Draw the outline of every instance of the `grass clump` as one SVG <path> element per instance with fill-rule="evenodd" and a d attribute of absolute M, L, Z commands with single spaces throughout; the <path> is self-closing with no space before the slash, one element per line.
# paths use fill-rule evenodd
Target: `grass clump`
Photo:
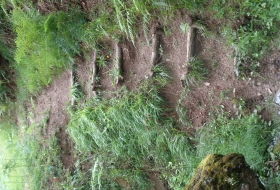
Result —
<path fill-rule="evenodd" d="M 74 100 L 75 101 L 79 101 L 84 99 L 85 97 L 85 93 L 81 85 L 77 82 L 75 82 L 73 86 L 72 85 L 70 93 L 72 97 Z"/>
<path fill-rule="evenodd" d="M 186 78 L 182 81 L 188 86 L 198 86 L 203 81 L 207 79 L 208 75 L 208 71 L 207 67 L 206 67 L 204 62 L 197 57 L 193 57 L 189 63 L 188 64 L 188 73 L 186 74 Z"/>
<path fill-rule="evenodd" d="M 164 100 L 159 96 L 157 88 L 153 85 L 149 84 L 140 89 L 138 93 L 125 91 L 121 94 L 117 94 L 111 99 L 96 99 L 83 109 L 78 110 L 73 114 L 68 128 L 70 135 L 73 139 L 79 151 L 91 153 L 95 154 L 96 163 L 93 168 L 92 179 L 92 187 L 100 187 L 100 189 L 121 188 L 129 187 L 133 189 L 143 189 L 152 188 L 148 178 L 148 172 L 152 171 L 161 173 L 164 178 L 169 181 L 171 187 L 185 186 L 187 181 L 187 177 L 176 178 L 176 181 L 172 181 L 171 176 L 182 175 L 181 170 L 186 170 L 184 174 L 192 172 L 191 162 L 186 161 L 191 159 L 192 151 L 189 147 L 189 142 L 187 136 L 183 133 L 176 130 L 176 124 L 173 118 L 168 116 L 167 110 L 164 106 Z"/>
<path fill-rule="evenodd" d="M 24 142 L 22 146 L 23 156 L 25 159 L 26 166 L 28 170 L 27 180 L 29 189 L 44 189 L 49 186 L 53 184 L 49 182 L 61 177 L 63 171 L 63 167 L 60 158 L 60 148 L 58 143 L 58 139 L 54 135 L 46 143 L 46 140 L 42 139 L 40 135 L 36 137 L 30 134 L 30 135 L 25 134 L 25 138 Z M 44 140 L 46 144 L 43 144 Z"/>
<path fill-rule="evenodd" d="M 136 24 L 140 22 L 141 23 L 142 21 L 142 26 L 144 30 L 144 34 L 148 44 L 148 27 L 147 27 L 151 18 L 151 14 L 149 13 L 148 8 L 151 3 L 149 0 L 146 1 L 134 0 L 130 3 L 120 0 L 113 0 L 113 5 L 115 9 L 115 14 L 117 19 L 116 21 L 118 24 L 118 28 L 128 37 L 129 37 L 133 44 L 135 45 L 135 35 L 137 30 L 136 29 Z M 137 19 L 140 17 L 142 19 Z"/>
<path fill-rule="evenodd" d="M 170 82 L 170 80 L 172 80 L 170 68 L 167 67 L 161 63 L 154 65 L 152 68 L 153 73 L 154 77 L 155 80 L 162 86 L 164 86 Z"/>
<path fill-rule="evenodd" d="M 240 115 L 236 118 L 230 118 L 229 113 L 221 112 L 201 129 L 197 136 L 197 140 L 199 143 L 197 147 L 197 156 L 202 159 L 208 154 L 216 153 L 218 154 L 239 153 L 243 154 L 247 162 L 253 170 L 259 174 L 259 175 L 263 175 L 263 168 L 265 167 L 265 163 L 268 159 L 267 147 L 271 140 L 271 127 L 269 123 L 264 121 L 260 116 L 255 113 L 248 115 Z"/>
<path fill-rule="evenodd" d="M 36 94 L 43 87 L 51 83 L 54 75 L 60 72 L 73 62 L 73 55 L 80 53 L 80 47 L 81 37 L 83 33 L 82 28 L 85 21 L 83 14 L 78 10 L 73 10 L 68 13 L 64 12 L 58 12 L 43 16 L 35 10 L 30 8 L 25 11 L 18 8 L 13 10 L 11 18 L 12 23 L 17 36 L 15 42 L 17 48 L 15 54 L 15 58 L 16 62 L 15 67 L 19 75 L 18 80 L 19 89 L 27 89 L 27 93 Z"/>

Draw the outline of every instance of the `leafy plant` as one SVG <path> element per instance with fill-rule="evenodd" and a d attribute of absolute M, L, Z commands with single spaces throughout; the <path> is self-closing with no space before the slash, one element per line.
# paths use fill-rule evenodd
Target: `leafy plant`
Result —
<path fill-rule="evenodd" d="M 188 23 L 181 23 L 180 26 L 181 31 L 185 34 L 187 34 L 189 30 L 189 26 L 190 27 Z"/>

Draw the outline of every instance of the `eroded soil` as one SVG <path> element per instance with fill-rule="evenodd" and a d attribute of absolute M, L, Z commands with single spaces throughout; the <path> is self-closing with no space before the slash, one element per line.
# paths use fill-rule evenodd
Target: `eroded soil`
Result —
<path fill-rule="evenodd" d="M 152 22 L 150 26 L 149 39 L 146 39 L 143 31 L 139 32 L 134 45 L 129 41 L 121 43 L 123 55 L 123 68 L 122 66 L 123 80 L 117 85 L 113 85 L 110 73 L 114 60 L 114 42 L 108 44 L 105 50 L 98 52 L 98 56 L 108 57 L 108 64 L 104 67 L 99 69 L 98 75 L 100 78 L 97 87 L 102 96 L 106 93 L 125 86 L 130 90 L 136 90 L 139 85 L 149 77 L 153 66 L 150 61 L 152 48 L 151 45 L 151 38 L 156 29 L 162 27 L 165 33 L 161 34 L 160 47 L 162 55 L 160 59 L 161 64 L 169 68 L 172 79 L 162 91 L 162 95 L 166 100 L 166 104 L 173 110 L 173 114 L 177 117 L 176 108 L 178 105 L 178 100 L 183 97 L 182 105 L 188 109 L 187 116 L 195 129 L 202 127 L 209 119 L 209 114 L 222 106 L 225 111 L 229 111 L 234 116 L 238 110 L 235 106 L 235 101 L 241 98 L 246 101 L 246 106 L 251 110 L 255 109 L 257 105 L 273 105 L 272 100 L 275 93 L 279 87 L 278 79 L 280 79 L 279 68 L 276 63 L 279 58 L 278 51 L 267 56 L 264 60 L 266 66 L 262 70 L 259 75 L 244 79 L 237 79 L 234 73 L 233 57 L 234 53 L 234 49 L 225 45 L 222 39 L 209 37 L 204 37 L 198 30 L 196 33 L 194 49 L 195 55 L 199 56 L 205 63 L 209 71 L 209 78 L 197 87 L 192 87 L 185 95 L 181 80 L 182 75 L 188 71 L 183 65 L 186 63 L 186 47 L 187 41 L 186 36 L 180 28 L 180 23 L 190 23 L 191 19 L 185 14 L 180 13 L 175 16 L 174 21 L 163 27 L 163 22 L 159 21 Z M 67 125 L 69 121 L 69 115 L 67 111 L 67 107 L 71 100 L 70 94 L 71 82 L 71 71 L 67 70 L 55 79 L 53 84 L 44 89 L 34 100 L 34 107 L 29 105 L 28 110 L 33 112 L 33 120 L 29 119 L 29 126 L 33 123 L 40 123 L 47 114 L 48 120 L 45 132 L 45 137 L 48 138 L 56 132 L 59 139 L 62 150 L 62 161 L 65 167 L 69 169 L 73 168 L 75 162 L 72 143 L 67 133 Z M 92 63 L 92 55 L 88 59 L 81 57 L 76 60 L 78 80 L 88 97 L 92 96 L 90 88 L 90 82 Z M 156 182 L 155 189 L 168 188 L 164 182 L 155 179 L 158 174 L 151 174 L 151 179 Z M 181 125 L 182 129 L 188 129 L 190 126 Z M 270 115 L 266 115 L 268 120 Z"/>

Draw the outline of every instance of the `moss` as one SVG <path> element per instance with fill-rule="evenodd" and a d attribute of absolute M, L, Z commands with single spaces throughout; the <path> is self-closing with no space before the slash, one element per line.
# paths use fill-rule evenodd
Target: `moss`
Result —
<path fill-rule="evenodd" d="M 274 148 L 273 152 L 276 154 L 280 154 L 280 141 L 279 141 Z"/>
<path fill-rule="evenodd" d="M 232 153 L 234 154 L 229 154 L 225 156 L 218 154 L 210 154 L 201 162 L 196 170 L 194 177 L 191 179 L 190 183 L 185 190 L 190 190 L 203 189 L 207 190 L 226 189 L 230 190 L 241 189 L 245 189 L 242 187 L 246 187 L 253 181 L 251 176 L 255 177 L 254 173 L 250 169 L 248 165 L 246 164 L 244 156 L 240 154 Z M 256 187 L 253 189 L 263 189 L 257 187 L 260 185 L 258 180 L 256 178 L 255 182 L 258 185 L 251 184 L 251 186 Z M 247 179 L 243 176 L 247 176 L 251 179 L 245 180 Z"/>

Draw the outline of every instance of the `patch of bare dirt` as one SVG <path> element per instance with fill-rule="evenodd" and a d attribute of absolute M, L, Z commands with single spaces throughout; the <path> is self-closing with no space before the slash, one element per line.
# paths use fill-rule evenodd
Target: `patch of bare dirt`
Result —
<path fill-rule="evenodd" d="M 33 116 L 29 118 L 29 127 L 33 124 L 42 124 L 45 120 L 45 128 L 44 135 L 46 139 L 50 139 L 50 137 L 56 134 L 59 140 L 62 152 L 62 162 L 67 169 L 73 166 L 74 162 L 73 154 L 71 154 L 72 147 L 72 143 L 66 131 L 66 127 L 70 119 L 68 114 L 67 107 L 70 101 L 70 96 L 71 80 L 72 76 L 71 74 L 72 70 L 66 70 L 55 78 L 53 83 L 44 89 L 36 98 L 32 104 L 27 107 L 28 111 L 33 113 Z"/>

